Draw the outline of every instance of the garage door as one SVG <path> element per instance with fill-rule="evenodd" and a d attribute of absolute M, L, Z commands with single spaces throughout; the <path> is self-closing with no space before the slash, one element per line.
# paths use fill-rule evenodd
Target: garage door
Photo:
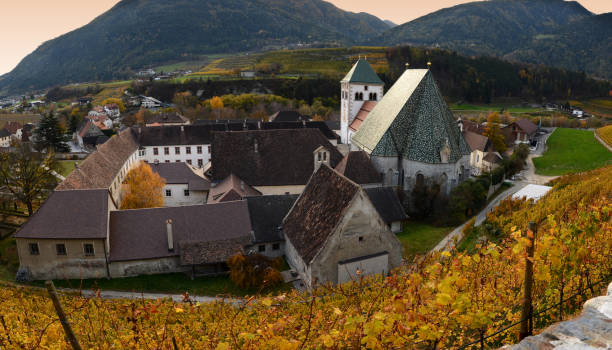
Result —
<path fill-rule="evenodd" d="M 379 253 L 353 258 L 338 262 L 338 282 L 339 284 L 348 282 L 352 280 L 358 280 L 357 271 L 361 271 L 361 275 L 364 276 L 375 274 L 386 274 L 388 271 L 388 252 L 384 251 Z"/>

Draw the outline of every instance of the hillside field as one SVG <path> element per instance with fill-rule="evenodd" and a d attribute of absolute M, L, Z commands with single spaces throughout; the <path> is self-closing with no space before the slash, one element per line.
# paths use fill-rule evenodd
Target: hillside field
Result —
<path fill-rule="evenodd" d="M 541 175 L 552 176 L 562 175 L 590 170 L 612 163 L 612 154 L 594 138 L 593 131 L 573 129 L 558 128 L 554 132 L 548 139 L 547 144 L 547 150 L 542 157 L 534 158 L 533 161 L 536 168 L 536 173 Z"/>

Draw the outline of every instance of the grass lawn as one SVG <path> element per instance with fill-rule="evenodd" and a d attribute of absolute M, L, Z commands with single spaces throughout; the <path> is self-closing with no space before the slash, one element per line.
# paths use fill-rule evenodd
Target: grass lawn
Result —
<path fill-rule="evenodd" d="M 554 176 L 590 170 L 612 163 L 612 154 L 595 139 L 593 131 L 573 129 L 559 128 L 548 138 L 547 145 L 547 150 L 542 157 L 533 159 L 537 174 L 550 176 Z"/>
<path fill-rule="evenodd" d="M 66 160 L 64 161 L 60 161 L 58 162 L 60 167 L 60 174 L 65 177 L 67 177 L 75 168 L 75 163 L 80 162 L 78 161 L 70 160 Z"/>
<path fill-rule="evenodd" d="M 186 292 L 192 295 L 208 296 L 227 295 L 242 297 L 248 295 L 258 294 L 259 290 L 246 290 L 235 286 L 228 276 L 206 277 L 196 278 L 192 280 L 184 274 L 178 273 L 168 274 L 131 277 L 110 279 L 64 280 L 53 281 L 57 287 L 79 289 L 94 289 L 135 292 L 168 293 L 180 294 Z M 280 286 L 266 289 L 260 292 L 265 294 L 270 293 L 278 294 L 290 290 L 290 286 L 284 284 Z M 40 281 L 33 284 L 42 286 L 44 284 Z"/>
<path fill-rule="evenodd" d="M 15 240 L 12 236 L 14 229 L 0 227 L 0 237 L 5 237 L 0 240 L 0 280 L 14 281 L 19 264 Z"/>
<path fill-rule="evenodd" d="M 396 234 L 402 244 L 404 257 L 412 257 L 412 256 L 425 254 L 435 247 L 446 235 L 454 229 L 454 227 L 437 227 L 427 223 L 412 221 L 404 222 L 404 228 L 402 233 Z"/>

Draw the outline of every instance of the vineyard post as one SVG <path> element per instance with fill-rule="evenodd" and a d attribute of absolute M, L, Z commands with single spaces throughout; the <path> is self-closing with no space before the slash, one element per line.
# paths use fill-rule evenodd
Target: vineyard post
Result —
<path fill-rule="evenodd" d="M 535 246 L 536 225 L 533 221 L 529 223 L 529 228 L 526 235 L 529 241 L 529 244 L 527 248 L 527 253 L 525 269 L 524 292 L 521 319 L 521 326 L 519 336 L 519 341 L 533 334 L 533 312 L 532 299 L 533 277 L 533 261 Z"/>
<path fill-rule="evenodd" d="M 45 284 L 51 299 L 54 305 L 57 314 L 66 334 L 66 336 L 71 345 L 74 350 L 80 350 L 82 349 L 77 339 L 67 318 L 57 294 L 55 287 L 52 281 L 48 280 L 45 283 Z"/>

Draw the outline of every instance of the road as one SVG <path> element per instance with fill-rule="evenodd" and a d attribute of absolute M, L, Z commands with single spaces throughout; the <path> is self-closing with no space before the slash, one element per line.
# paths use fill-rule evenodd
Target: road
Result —
<path fill-rule="evenodd" d="M 475 225 L 478 226 L 484 222 L 488 213 L 499 204 L 502 200 L 507 198 L 520 190 L 530 183 L 524 182 L 516 182 L 513 187 L 510 188 L 503 192 L 499 195 L 493 200 L 481 211 L 476 215 Z M 434 251 L 444 251 L 448 250 L 454 246 L 455 237 L 457 239 L 457 243 L 461 239 L 462 231 L 465 226 L 469 221 L 456 228 L 451 232 L 431 250 Z"/>

